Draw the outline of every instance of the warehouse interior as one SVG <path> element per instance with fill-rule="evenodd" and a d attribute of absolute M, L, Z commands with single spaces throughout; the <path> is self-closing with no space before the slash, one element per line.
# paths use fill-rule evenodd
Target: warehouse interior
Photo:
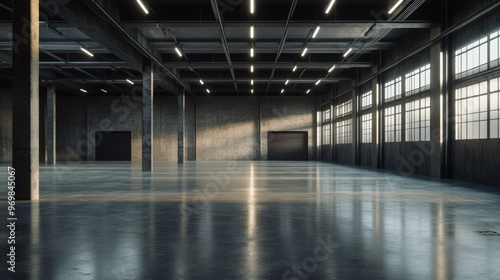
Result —
<path fill-rule="evenodd" d="M 14 263 L 9 255 L 0 273 L 1 279 L 493 279 L 500 274 L 500 189 L 500 0 L 393 0 L 168 0 L 0 0 L 0 182 L 7 187 L 0 194 L 6 215 L 15 216 L 16 231 L 3 227 L 0 247 L 2 252 L 15 252 Z"/>

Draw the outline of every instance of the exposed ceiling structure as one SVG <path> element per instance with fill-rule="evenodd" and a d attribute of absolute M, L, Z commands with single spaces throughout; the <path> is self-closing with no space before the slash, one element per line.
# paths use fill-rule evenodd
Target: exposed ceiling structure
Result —
<path fill-rule="evenodd" d="M 40 75 L 42 83 L 55 83 L 62 91 L 82 93 L 79 89 L 85 89 L 88 94 L 125 93 L 130 91 L 131 83 L 140 84 L 142 80 L 141 71 L 143 57 L 156 65 L 158 92 L 175 94 L 182 89 L 194 95 L 249 95 L 266 96 L 318 94 L 326 92 L 332 84 L 354 78 L 357 69 L 372 67 L 377 61 L 380 52 L 394 47 L 399 38 L 411 31 L 434 27 L 440 15 L 434 14 L 441 1 L 409 0 L 275 0 L 271 1 L 251 0 L 129 0 L 115 1 L 93 0 L 53 0 L 41 1 L 40 42 Z M 12 1 L 0 0 L 0 78 L 3 84 L 9 83 L 11 77 L 12 27 Z"/>

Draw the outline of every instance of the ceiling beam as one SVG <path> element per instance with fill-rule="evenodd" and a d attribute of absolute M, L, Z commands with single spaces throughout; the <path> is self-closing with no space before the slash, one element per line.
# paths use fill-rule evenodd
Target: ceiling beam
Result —
<path fill-rule="evenodd" d="M 164 63 L 165 66 L 169 68 L 184 69 L 189 69 L 191 66 L 193 69 L 216 70 L 224 70 L 228 68 L 227 62 L 198 62 L 194 63 L 180 62 L 170 62 L 168 63 Z M 332 66 L 332 62 L 298 62 L 297 64 L 298 68 L 317 69 L 328 69 Z M 338 68 L 369 68 L 373 67 L 373 63 L 369 62 L 351 62 L 347 63 L 340 63 L 336 64 Z M 262 69 L 271 69 L 276 65 L 270 61 L 269 63 L 255 62 L 253 63 L 255 70 Z M 288 62 L 281 63 L 277 63 L 276 66 L 277 69 L 290 69 L 294 67 L 296 63 Z M 251 63 L 249 62 L 247 63 L 233 63 L 233 69 L 248 69 Z"/>

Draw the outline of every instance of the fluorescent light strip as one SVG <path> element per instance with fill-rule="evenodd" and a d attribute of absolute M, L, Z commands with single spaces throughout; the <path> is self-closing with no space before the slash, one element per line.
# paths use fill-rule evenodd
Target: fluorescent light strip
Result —
<path fill-rule="evenodd" d="M 210 93 L 210 90 L 208 89 L 206 89 L 207 93 L 211 94 Z"/>
<path fill-rule="evenodd" d="M 316 83 L 315 85 L 319 85 L 321 83 L 321 79 L 319 79 Z"/>
<path fill-rule="evenodd" d="M 353 50 L 352 48 L 349 48 L 344 54 L 343 56 L 344 58 L 348 56 Z"/>
<path fill-rule="evenodd" d="M 253 57 L 254 57 L 254 47 L 252 47 L 250 51 L 250 56 Z"/>
<path fill-rule="evenodd" d="M 253 74 L 254 71 L 254 67 L 255 66 L 251 65 L 250 70 Z"/>
<path fill-rule="evenodd" d="M 90 51 L 82 47 L 81 46 L 81 50 L 87 54 L 88 55 L 92 57 L 94 56 Z"/>
<path fill-rule="evenodd" d="M 303 51 L 301 55 L 303 57 L 304 57 L 308 50 L 307 46 Z"/>
<path fill-rule="evenodd" d="M 254 30 L 254 26 L 252 24 L 250 27 L 250 38 L 253 39 L 254 39 L 255 34 Z"/>
<path fill-rule="evenodd" d="M 203 80 L 200 79 L 199 81 L 201 85 L 205 85 L 204 84 Z"/>
<path fill-rule="evenodd" d="M 143 13 L 149 14 L 149 12 L 147 8 L 141 0 L 137 0 L 137 2 L 143 10 L 145 12 Z"/>
<path fill-rule="evenodd" d="M 306 94 L 309 94 L 311 90 L 312 89 L 308 89 L 306 92 Z"/>
<path fill-rule="evenodd" d="M 254 89 L 251 89 L 251 93 L 253 94 L 254 93 Z"/>
<path fill-rule="evenodd" d="M 286 80 L 285 85 L 288 85 L 289 81 L 290 80 Z"/>
<path fill-rule="evenodd" d="M 295 72 L 297 70 L 298 66 L 296 65 L 295 65 L 292 71 Z"/>
<path fill-rule="evenodd" d="M 129 79 L 126 79 L 126 81 L 132 85 L 134 85 L 134 82 Z"/>
<path fill-rule="evenodd" d="M 108 93 L 109 92 L 103 89 L 100 90 L 104 93 Z"/>
<path fill-rule="evenodd" d="M 315 30 L 312 36 L 313 39 L 316 38 L 317 35 L 320 29 L 320 26 L 318 25 Z"/>
<path fill-rule="evenodd" d="M 282 95 L 283 94 L 285 90 L 283 88 L 281 91 Z"/>
<path fill-rule="evenodd" d="M 335 2 L 335 0 L 331 0 L 331 1 L 328 6 L 325 12 L 325 14 L 328 14 L 331 10 Z"/>
<path fill-rule="evenodd" d="M 175 50 L 179 56 L 180 57 L 184 56 L 183 55 L 181 51 L 178 47 L 175 47 Z"/>
<path fill-rule="evenodd" d="M 80 89 L 81 92 L 87 93 L 88 92 L 84 89 Z"/>
<path fill-rule="evenodd" d="M 255 10 L 255 4 L 254 0 L 250 0 L 250 13 L 253 14 L 254 14 Z"/>
<path fill-rule="evenodd" d="M 251 85 L 254 85 L 254 81 L 255 80 L 251 79 Z"/>
<path fill-rule="evenodd" d="M 390 9 L 388 13 L 388 14 L 392 14 L 403 2 L 403 0 L 399 0 L 393 7 L 393 8 Z"/>
<path fill-rule="evenodd" d="M 330 74 L 336 67 L 336 65 L 333 65 L 328 71 Z"/>

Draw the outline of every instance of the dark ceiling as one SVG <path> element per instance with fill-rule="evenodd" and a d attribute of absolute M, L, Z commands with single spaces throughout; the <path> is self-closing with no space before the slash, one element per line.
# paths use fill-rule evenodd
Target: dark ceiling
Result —
<path fill-rule="evenodd" d="M 43 83 L 56 83 L 64 92 L 79 92 L 79 88 L 85 88 L 89 94 L 125 93 L 130 91 L 129 79 L 137 84 L 141 84 L 140 58 L 146 54 L 162 64 L 157 80 L 159 93 L 175 94 L 182 86 L 194 95 L 207 95 L 208 88 L 211 95 L 305 95 L 311 88 L 310 94 L 320 94 L 332 84 L 351 79 L 359 68 L 372 67 L 379 52 L 393 48 L 400 38 L 409 32 L 431 28 L 439 22 L 441 1 L 405 0 L 390 16 L 387 11 L 396 4 L 396 0 L 336 0 L 329 14 L 324 13 L 331 0 L 255 0 L 255 14 L 250 13 L 250 0 L 142 0 L 150 14 L 144 14 L 136 0 L 109 1 L 101 0 L 53 0 L 61 3 L 56 14 L 43 18 L 40 25 L 41 79 Z M 0 78 L 5 85 L 11 78 L 11 67 L 9 59 L 11 53 L 12 1 L 0 0 Z M 89 50 L 95 55 L 91 57 L 81 51 L 81 46 Z M 250 39 L 250 28 L 253 24 L 256 36 Z M 320 26 L 317 36 L 312 38 L 316 26 Z M 346 58 L 342 55 L 351 47 L 352 51 Z M 182 51 L 182 58 L 176 53 L 175 47 Z M 254 58 L 249 55 L 253 45 L 255 54 Z M 304 48 L 309 50 L 301 57 Z M 42 13 L 49 8 L 42 6 Z M 328 72 L 334 64 L 335 70 Z M 136 50 L 140 45 L 143 50 Z"/>

